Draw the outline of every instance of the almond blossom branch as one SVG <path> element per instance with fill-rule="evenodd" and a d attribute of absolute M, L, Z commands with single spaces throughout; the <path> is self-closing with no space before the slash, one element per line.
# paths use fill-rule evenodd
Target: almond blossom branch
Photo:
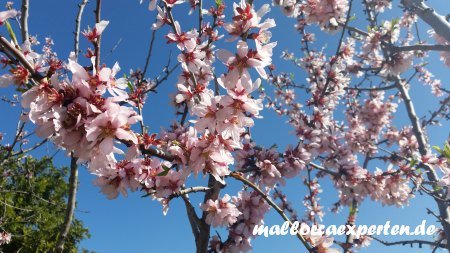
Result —
<path fill-rule="evenodd" d="M 428 120 L 422 122 L 422 127 L 425 127 L 433 123 L 434 119 L 437 117 L 448 108 L 450 107 L 450 94 L 447 98 L 440 102 L 441 104 L 441 105 L 437 110 L 433 112 Z"/>
<path fill-rule="evenodd" d="M 265 194 L 260 188 L 250 181 L 244 178 L 240 173 L 239 173 L 234 172 L 230 173 L 230 177 L 232 177 L 237 180 L 240 181 L 251 188 L 259 194 L 270 206 L 274 208 L 285 221 L 288 222 L 290 227 L 294 226 L 293 225 L 292 221 L 289 219 L 282 209 Z M 303 236 L 302 236 L 299 231 L 296 235 L 297 237 L 302 243 L 308 251 L 309 252 L 313 253 L 314 251 Z"/>
<path fill-rule="evenodd" d="M 14 46 L 9 43 L 7 39 L 0 35 L 0 45 L 1 45 L 12 54 L 15 58 L 10 60 L 16 61 L 14 60 L 16 60 L 20 62 L 31 74 L 32 77 L 36 79 L 38 82 L 43 79 L 43 76 L 35 70 L 33 66 L 26 60 L 24 55 Z"/>
<path fill-rule="evenodd" d="M 406 107 L 407 113 L 410 120 L 412 124 L 414 134 L 417 140 L 419 148 L 419 152 L 422 156 L 426 156 L 429 152 L 428 145 L 426 141 L 425 136 L 418 117 L 408 91 L 406 87 L 405 88 L 406 83 L 405 83 L 397 77 L 396 84 L 400 92 L 402 98 Z M 447 241 L 450 241 L 450 223 L 447 221 L 449 217 L 447 203 L 436 199 L 440 215 L 442 219 L 441 223 L 443 227 Z M 438 177 L 436 173 L 432 167 L 426 164 L 421 165 L 427 170 L 426 174 L 429 180 L 433 182 L 438 182 Z M 443 195 L 442 190 L 439 190 L 438 193 L 441 197 Z M 446 249 L 450 251 L 450 244 L 447 244 Z"/>
<path fill-rule="evenodd" d="M 450 24 L 445 17 L 439 14 L 433 9 L 426 5 L 423 0 L 402 0 L 401 3 L 405 8 L 418 15 L 422 20 L 433 28 L 436 33 L 443 37 L 448 41 L 450 41 Z"/>

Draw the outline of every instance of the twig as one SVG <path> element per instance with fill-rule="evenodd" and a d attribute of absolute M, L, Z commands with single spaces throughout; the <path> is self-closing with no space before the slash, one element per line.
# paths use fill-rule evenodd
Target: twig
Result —
<path fill-rule="evenodd" d="M 64 244 L 69 232 L 72 222 L 74 212 L 76 204 L 77 187 L 78 181 L 78 170 L 77 161 L 72 152 L 71 157 L 70 175 L 69 180 L 69 193 L 65 217 L 64 221 L 61 227 L 61 231 L 58 238 L 57 247 L 57 252 L 63 252 L 64 248 Z"/>
<path fill-rule="evenodd" d="M 81 20 L 84 9 L 88 2 L 88 0 L 82 0 L 82 2 L 78 5 L 79 7 L 78 13 L 75 22 L 76 22 L 75 31 L 74 44 L 75 58 L 77 61 L 80 50 L 79 49 L 79 39 L 81 23 Z"/>
<path fill-rule="evenodd" d="M 157 30 L 156 29 L 152 31 L 150 44 L 149 45 L 148 53 L 146 59 L 145 65 L 142 74 L 142 78 L 143 80 L 147 71 L 152 54 L 153 47 L 156 35 L 155 37 L 155 35 Z"/>
<path fill-rule="evenodd" d="M 29 0 L 22 0 L 21 13 L 21 19 L 20 17 L 21 24 L 22 42 L 28 41 L 29 36 L 28 29 L 28 25 L 29 7 Z"/>
<path fill-rule="evenodd" d="M 11 53 L 15 58 L 16 59 L 11 59 L 11 60 L 20 62 L 31 74 L 31 76 L 37 80 L 39 82 L 44 77 L 39 73 L 37 72 L 31 64 L 31 63 L 27 61 L 24 55 L 16 48 L 8 42 L 8 40 L 4 38 L 4 37 L 0 35 L 0 45 L 1 45 Z"/>
<path fill-rule="evenodd" d="M 435 32 L 444 38 L 448 41 L 450 41 L 450 23 L 448 23 L 444 16 L 438 14 L 431 8 L 425 4 L 423 0 L 402 0 L 401 3 L 402 5 L 413 13 L 417 14 L 422 20 L 433 28 Z"/>
<path fill-rule="evenodd" d="M 101 44 L 101 35 L 99 35 L 96 40 L 95 43 L 95 56 L 96 56 L 95 60 L 95 64 L 94 68 L 99 69 L 100 62 Z M 96 8 L 94 12 L 95 14 L 96 23 L 99 23 L 101 20 L 101 0 L 97 0 L 96 3 Z"/>
<path fill-rule="evenodd" d="M 168 198 L 170 200 L 174 198 L 181 197 L 184 195 L 191 194 L 189 193 L 205 192 L 211 189 L 209 187 L 199 186 L 194 186 L 196 187 L 191 187 L 183 189 L 177 192 L 172 193 Z"/>
<path fill-rule="evenodd" d="M 417 140 L 419 148 L 419 153 L 423 156 L 427 155 L 429 151 L 428 145 L 426 141 L 424 133 L 420 124 L 419 119 L 415 111 L 414 106 L 411 99 L 408 91 L 405 86 L 405 83 L 398 76 L 397 78 L 396 84 L 406 107 L 407 113 L 412 125 L 413 132 Z M 440 215 L 442 219 L 441 223 L 443 228 L 446 235 L 447 241 L 450 241 L 450 223 L 447 221 L 449 217 L 447 203 L 436 198 L 435 199 L 436 203 L 437 203 Z M 439 182 L 438 177 L 434 169 L 430 166 L 426 164 L 421 164 L 421 168 L 422 167 L 427 170 L 426 174 L 430 182 Z M 443 196 L 444 194 L 442 190 L 437 191 L 439 196 Z M 447 250 L 450 250 L 450 244 L 447 244 Z"/>
<path fill-rule="evenodd" d="M 234 172 L 230 173 L 230 177 L 232 177 L 240 181 L 251 188 L 259 194 L 270 206 L 274 208 L 285 221 L 289 223 L 290 227 L 294 226 L 293 225 L 292 221 L 291 221 L 279 206 L 274 202 L 257 186 L 253 183 L 243 177 L 240 173 L 239 173 Z M 307 242 L 303 236 L 298 231 L 297 236 L 297 237 L 302 243 L 308 251 L 309 252 L 314 252 L 312 248 Z"/>
<path fill-rule="evenodd" d="M 423 45 L 419 45 L 399 46 L 395 46 L 390 49 L 394 52 L 407 51 L 415 51 L 419 50 L 424 51 L 450 51 L 450 45 L 439 45 L 441 44 L 433 45 L 428 45 L 424 44 Z"/>
<path fill-rule="evenodd" d="M 369 236 L 372 238 L 382 244 L 386 246 L 403 245 L 405 245 L 410 244 L 411 246 L 414 244 L 419 244 L 420 249 L 421 248 L 423 244 L 428 245 L 435 246 L 437 245 L 442 248 L 445 248 L 445 244 L 437 243 L 438 242 L 433 242 L 422 240 L 406 240 L 402 241 L 390 242 L 384 241 L 372 236 Z"/>

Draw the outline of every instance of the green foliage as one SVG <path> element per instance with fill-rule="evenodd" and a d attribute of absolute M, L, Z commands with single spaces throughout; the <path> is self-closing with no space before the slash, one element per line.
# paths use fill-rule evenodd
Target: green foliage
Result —
<path fill-rule="evenodd" d="M 450 159 L 450 144 L 448 143 L 446 143 L 443 148 L 437 147 L 439 146 L 434 146 L 433 148 L 443 156 L 449 159 Z"/>
<path fill-rule="evenodd" d="M 12 239 L 10 243 L 0 246 L 0 252 L 54 252 L 56 245 L 60 227 L 64 220 L 67 194 L 68 194 L 68 185 L 66 181 L 68 173 L 68 168 L 55 168 L 50 157 L 45 157 L 39 160 L 30 157 L 10 158 L 6 161 L 4 161 L 7 152 L 0 151 L 0 173 L 0 205 L 1 229 L 12 234 Z M 74 218 L 65 244 L 65 248 L 64 252 L 78 252 L 78 245 L 80 241 L 90 236 L 87 229 L 80 220 Z"/>

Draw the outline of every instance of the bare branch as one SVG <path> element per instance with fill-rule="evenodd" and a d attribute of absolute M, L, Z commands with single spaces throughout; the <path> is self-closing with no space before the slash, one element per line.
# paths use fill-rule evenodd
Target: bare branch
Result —
<path fill-rule="evenodd" d="M 78 172 L 77 159 L 71 153 L 71 164 L 70 168 L 69 187 L 69 193 L 64 222 L 61 226 L 61 230 L 58 238 L 57 247 L 57 252 L 63 252 L 64 248 L 64 244 L 69 232 L 72 222 L 74 212 L 76 204 L 77 187 L 78 181 Z"/>
<path fill-rule="evenodd" d="M 155 35 L 157 30 L 155 28 L 152 32 L 151 36 L 151 40 L 149 46 L 148 53 L 146 59 L 145 65 L 142 74 L 142 79 L 144 78 L 147 71 L 152 54 L 153 48 L 154 43 L 156 35 L 155 37 Z"/>
<path fill-rule="evenodd" d="M 424 51 L 450 51 L 450 45 L 438 45 L 440 44 L 434 45 L 428 45 L 424 44 L 422 45 L 412 45 L 408 46 L 392 47 L 392 49 L 390 49 L 394 52 L 407 51 L 415 51 L 419 50 Z"/>
<path fill-rule="evenodd" d="M 96 40 L 95 43 L 95 56 L 96 56 L 95 60 L 95 64 L 94 68 L 98 69 L 100 65 L 100 61 L 101 45 L 101 35 L 99 35 Z M 94 12 L 95 14 L 96 23 L 99 23 L 101 20 L 101 0 L 97 0 L 96 3 L 96 8 Z"/>
<path fill-rule="evenodd" d="M 386 246 L 405 245 L 409 245 L 413 246 L 413 244 L 418 244 L 420 249 L 421 248 L 423 244 L 424 245 L 438 246 L 445 249 L 446 245 L 441 243 L 428 241 L 422 240 L 406 240 L 402 241 L 390 242 L 384 241 L 372 236 L 369 236 L 372 238 L 382 244 Z"/>
<path fill-rule="evenodd" d="M 21 19 L 20 17 L 21 24 L 22 42 L 28 41 L 29 37 L 28 29 L 28 25 L 29 7 L 29 0 L 22 0 L 21 13 Z"/>
<path fill-rule="evenodd" d="M 416 14 L 425 22 L 433 28 L 436 33 L 444 38 L 448 41 L 450 41 L 450 24 L 445 18 L 445 17 L 437 13 L 431 8 L 425 4 L 423 0 L 402 0 L 401 2 L 403 6 L 412 12 Z"/>
<path fill-rule="evenodd" d="M 76 21 L 74 43 L 75 59 L 78 59 L 79 51 L 80 53 L 79 47 L 79 43 L 81 20 L 84 9 L 88 2 L 88 0 L 82 0 L 82 2 L 78 5 L 79 7 L 78 13 L 76 19 Z"/>
<path fill-rule="evenodd" d="M 183 189 L 177 192 L 172 193 L 168 198 L 170 200 L 174 198 L 181 197 L 184 195 L 191 194 L 189 193 L 205 192 L 211 189 L 209 187 L 199 186 L 194 186 L 196 187 L 191 187 Z"/>

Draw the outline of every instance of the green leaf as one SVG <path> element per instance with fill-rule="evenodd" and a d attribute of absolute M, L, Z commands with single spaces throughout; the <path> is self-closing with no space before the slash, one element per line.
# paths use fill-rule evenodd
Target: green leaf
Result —
<path fill-rule="evenodd" d="M 170 168 L 164 165 L 161 166 L 163 167 L 164 171 L 158 174 L 158 176 L 166 176 L 170 170 Z"/>
<path fill-rule="evenodd" d="M 433 146 L 433 150 L 434 148 L 438 153 L 442 154 L 443 151 L 442 150 L 439 146 Z"/>
<path fill-rule="evenodd" d="M 15 45 L 19 45 L 15 34 L 9 22 L 9 21 L 6 20 L 4 23 L 6 27 L 11 39 L 12 39 L 15 44 Z"/>

